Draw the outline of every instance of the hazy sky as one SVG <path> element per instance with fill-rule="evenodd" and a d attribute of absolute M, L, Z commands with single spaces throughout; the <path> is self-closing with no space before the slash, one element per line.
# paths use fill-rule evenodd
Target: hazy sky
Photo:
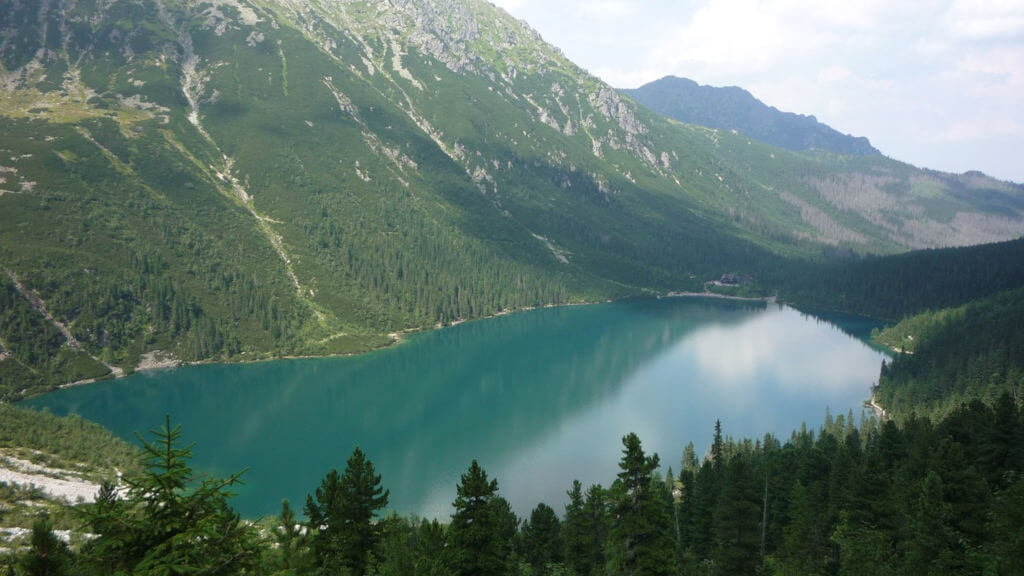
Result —
<path fill-rule="evenodd" d="M 812 115 L 842 132 L 866 137 L 886 155 L 919 166 L 954 172 L 976 169 L 999 178 L 1024 182 L 1024 0 L 491 0 L 514 16 L 524 20 L 576 63 L 617 88 L 633 88 L 666 75 L 682 76 L 713 86 L 739 85 L 766 103 L 785 111 Z"/>

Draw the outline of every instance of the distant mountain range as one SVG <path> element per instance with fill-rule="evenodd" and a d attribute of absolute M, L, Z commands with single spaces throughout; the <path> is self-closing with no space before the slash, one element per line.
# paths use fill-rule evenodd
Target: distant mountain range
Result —
<path fill-rule="evenodd" d="M 0 393 L 93 378 L 156 363 L 356 352 L 391 343 L 401 332 L 524 307 L 696 289 L 728 272 L 757 280 L 784 263 L 817 260 L 825 253 L 886 253 L 1014 238 L 1024 233 L 1024 189 L 976 174 L 956 175 L 926 171 L 874 154 L 789 151 L 740 133 L 671 121 L 633 102 L 572 63 L 525 25 L 484 0 L 112 0 L 100 3 L 0 1 Z"/>
<path fill-rule="evenodd" d="M 682 122 L 725 130 L 734 130 L 771 145 L 796 151 L 811 150 L 825 150 L 848 155 L 876 155 L 881 153 L 872 146 L 867 138 L 845 135 L 818 121 L 815 117 L 780 111 L 763 103 L 747 91 L 738 87 L 716 87 L 701 85 L 689 79 L 667 76 L 634 89 L 626 89 L 620 91 L 654 111 Z"/>

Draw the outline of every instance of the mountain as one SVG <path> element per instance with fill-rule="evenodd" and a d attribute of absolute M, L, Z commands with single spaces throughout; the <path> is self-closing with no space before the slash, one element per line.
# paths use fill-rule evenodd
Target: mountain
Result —
<path fill-rule="evenodd" d="M 168 0 L 0 1 L 0 394 L 18 394 L 165 362 L 263 358 L 284 355 L 353 353 L 392 343 L 401 332 L 526 307 L 695 289 L 729 271 L 759 279 L 783 262 L 821 259 L 823 253 L 892 253 L 914 248 L 992 242 L 1024 234 L 1024 188 L 975 174 L 955 175 L 924 171 L 883 157 L 783 151 L 738 134 L 670 121 L 644 109 L 571 63 L 524 24 L 482 0 Z"/>
<path fill-rule="evenodd" d="M 879 151 L 872 146 L 867 138 L 845 135 L 818 121 L 815 117 L 780 111 L 763 103 L 747 91 L 738 87 L 716 87 L 701 85 L 689 79 L 667 76 L 634 89 L 626 89 L 621 92 L 654 111 L 682 122 L 724 130 L 734 130 L 771 145 L 796 151 L 820 149 L 846 155 L 880 155 Z"/>

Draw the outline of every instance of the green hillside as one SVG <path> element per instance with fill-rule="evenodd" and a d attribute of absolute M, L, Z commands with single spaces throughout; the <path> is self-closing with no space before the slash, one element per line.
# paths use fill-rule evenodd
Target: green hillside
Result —
<path fill-rule="evenodd" d="M 1024 238 L 1010 241 L 969 247 L 924 250 L 895 255 L 840 259 L 808 265 L 801 262 L 790 262 L 768 275 L 769 282 L 780 287 L 786 298 L 804 307 L 840 310 L 895 322 L 918 313 L 956 307 L 1003 292 L 1024 287 Z"/>
<path fill-rule="evenodd" d="M 905 319 L 878 334 L 875 339 L 900 352 L 882 370 L 876 394 L 878 401 L 898 415 L 905 415 L 913 411 L 923 414 L 945 414 L 972 400 L 994 401 L 1001 393 L 1008 393 L 1018 405 L 1024 393 L 1024 332 L 1021 328 L 1024 317 L 1024 289 L 1018 288 L 957 307 L 925 312 Z"/>
<path fill-rule="evenodd" d="M 971 173 L 959 176 L 922 171 L 890 159 L 780 150 L 735 134 L 671 122 L 645 110 L 575 66 L 521 23 L 484 1 L 337 2 L 268 0 L 53 2 L 39 4 L 0 0 L 0 296 L 0 395 L 134 370 L 150 361 L 240 360 L 283 355 L 349 353 L 389 344 L 399 332 L 512 309 L 696 288 L 728 271 L 746 274 L 763 283 L 782 259 L 800 262 L 836 252 L 880 253 L 1009 239 L 1024 233 L 1024 190 Z"/>

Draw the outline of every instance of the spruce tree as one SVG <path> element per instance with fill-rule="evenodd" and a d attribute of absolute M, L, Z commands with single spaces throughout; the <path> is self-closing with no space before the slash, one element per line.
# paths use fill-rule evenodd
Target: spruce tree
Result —
<path fill-rule="evenodd" d="M 255 569 L 259 561 L 258 535 L 252 526 L 243 522 L 228 504 L 229 487 L 239 482 L 240 473 L 225 479 L 205 479 L 198 482 L 188 465 L 192 446 L 180 447 L 181 426 L 171 428 L 169 416 L 164 427 L 150 432 L 157 438 L 153 443 L 143 441 L 142 460 L 146 471 L 138 477 L 125 476 L 126 489 L 122 497 L 109 486 L 102 489 L 96 503 L 84 511 L 87 530 L 98 535 L 82 547 L 82 570 L 101 574 L 122 573 L 167 574 L 199 573 L 214 575 L 245 574 Z"/>
<path fill-rule="evenodd" d="M 613 488 L 615 496 L 615 515 L 613 531 L 616 554 L 614 558 L 619 571 L 627 576 L 670 574 L 674 573 L 673 525 L 656 482 L 662 482 L 652 474 L 658 468 L 659 460 L 657 454 L 649 457 L 644 454 L 639 438 L 633 432 L 623 438 L 623 456 L 619 464 L 621 470 Z"/>
<path fill-rule="evenodd" d="M 315 497 L 308 495 L 305 510 L 312 528 L 317 530 L 313 540 L 313 546 L 318 564 L 323 572 L 332 574 L 346 569 L 356 576 L 361 576 L 366 573 L 370 555 L 380 536 L 378 526 L 373 522 L 375 514 L 387 505 L 389 492 L 381 487 L 381 478 L 360 448 L 356 447 L 348 460 L 344 474 L 339 475 L 337 470 L 331 470 L 316 490 Z"/>
<path fill-rule="evenodd" d="M 589 575 L 589 567 L 586 560 L 586 526 L 584 512 L 584 499 L 581 482 L 574 480 L 571 488 L 567 493 L 570 502 L 565 506 L 565 518 L 562 529 L 565 561 L 567 565 L 576 575 L 583 576 Z"/>
<path fill-rule="evenodd" d="M 533 567 L 535 574 L 548 574 L 552 564 L 560 564 L 564 561 L 563 548 L 562 527 L 553 509 L 545 503 L 539 503 L 531 513 L 530 518 L 524 523 L 521 531 L 523 559 Z"/>
<path fill-rule="evenodd" d="M 314 565 L 314 561 L 309 545 L 308 534 L 297 521 L 294 510 L 286 498 L 282 503 L 282 510 L 280 516 L 280 523 L 272 528 L 273 546 L 274 553 L 270 561 L 264 561 L 264 566 L 271 564 L 279 570 L 274 574 L 289 575 L 306 574 L 311 572 Z"/>
<path fill-rule="evenodd" d="M 713 514 L 713 530 L 715 545 L 712 555 L 716 565 L 724 574 L 753 574 L 759 565 L 759 526 L 762 516 L 760 497 L 752 481 L 753 475 L 746 456 L 742 453 L 734 456 L 730 459 L 725 471 L 722 489 Z"/>
<path fill-rule="evenodd" d="M 435 519 L 431 521 L 422 520 L 418 528 L 414 552 L 414 576 L 446 576 L 450 574 L 448 549 L 446 545 L 444 527 Z"/>
<path fill-rule="evenodd" d="M 30 539 L 30 546 L 28 551 L 20 560 L 16 574 L 24 576 L 62 576 L 73 573 L 70 569 L 72 554 L 67 545 L 52 532 L 52 522 L 45 514 L 33 523 Z"/>
<path fill-rule="evenodd" d="M 998 491 L 992 501 L 990 517 L 990 532 L 992 536 L 986 547 L 991 568 L 989 572 L 996 574 L 1017 574 L 1024 565 L 1024 475 L 1011 473 L 1006 476 L 1006 487 Z"/>
<path fill-rule="evenodd" d="M 474 459 L 467 472 L 461 476 L 461 480 L 457 488 L 457 496 L 453 504 L 455 509 L 448 533 L 450 543 L 452 568 L 455 574 L 467 576 L 497 576 L 506 574 L 511 544 L 508 532 L 508 516 L 507 503 L 497 495 L 498 487 L 497 480 L 488 480 L 486 473 Z"/>
<path fill-rule="evenodd" d="M 909 521 L 907 544 L 908 549 L 905 560 L 906 573 L 937 575 L 961 573 L 955 569 L 963 565 L 963 551 L 962 546 L 965 542 L 961 539 L 951 525 L 952 509 L 944 500 L 942 479 L 934 472 L 929 471 L 921 485 L 918 498 L 912 510 L 913 514 Z"/>
<path fill-rule="evenodd" d="M 602 573 L 606 562 L 606 545 L 609 538 L 610 527 L 609 506 L 606 496 L 606 490 L 599 485 L 591 485 L 587 491 L 583 509 L 584 527 L 585 571 L 579 572 L 580 576 Z"/>

